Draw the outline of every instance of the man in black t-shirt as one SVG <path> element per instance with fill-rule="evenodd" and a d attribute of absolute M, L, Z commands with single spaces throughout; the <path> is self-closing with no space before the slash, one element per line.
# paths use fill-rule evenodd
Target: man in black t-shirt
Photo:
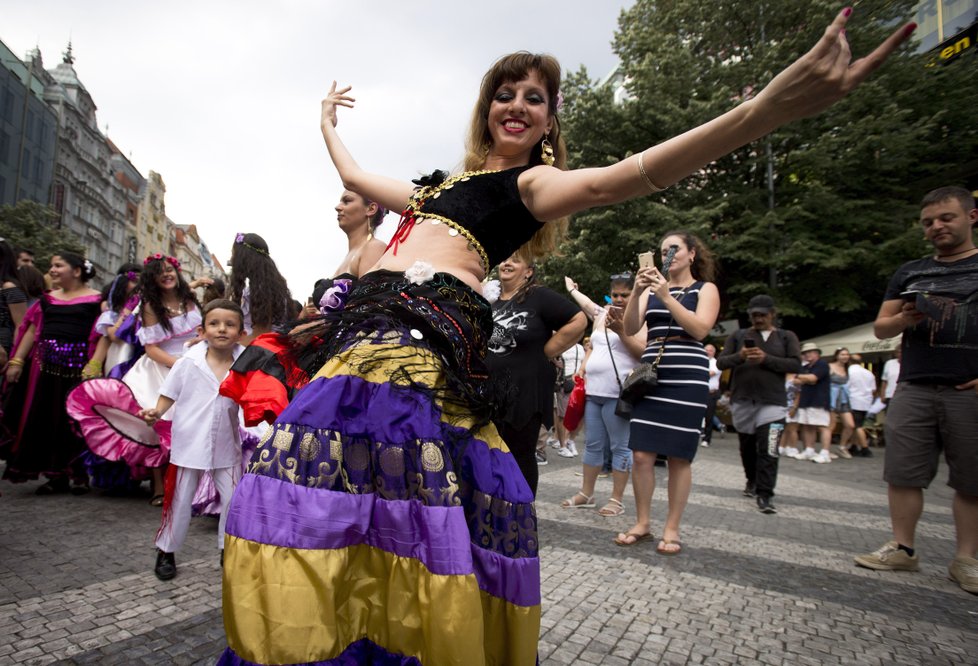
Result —
<path fill-rule="evenodd" d="M 956 553 L 949 567 L 949 576 L 968 592 L 978 593 L 978 437 L 978 251 L 972 238 L 978 215 L 972 194 L 963 188 L 947 187 L 929 192 L 923 199 L 920 218 L 925 238 L 933 245 L 936 255 L 904 264 L 892 277 L 875 323 L 875 334 L 882 339 L 902 334 L 902 361 L 897 390 L 888 404 L 885 434 L 887 444 L 884 470 L 894 538 L 876 551 L 855 557 L 857 565 L 877 570 L 916 570 L 920 567 L 914 548 L 915 528 L 923 509 L 923 491 L 936 475 L 940 451 L 944 451 L 949 470 L 948 485 L 954 489 L 953 514 L 956 530 Z"/>
<path fill-rule="evenodd" d="M 774 301 L 769 295 L 759 294 L 750 299 L 747 310 L 751 323 L 751 328 L 736 331 L 727 339 L 717 363 L 719 370 L 731 369 L 731 410 L 734 426 L 738 433 L 742 463 L 747 481 L 743 495 L 756 496 L 758 508 L 764 514 L 777 513 L 772 501 L 777 480 L 779 447 L 787 413 L 785 373 L 798 373 L 801 367 L 799 343 L 795 333 L 775 327 L 776 310 Z"/>

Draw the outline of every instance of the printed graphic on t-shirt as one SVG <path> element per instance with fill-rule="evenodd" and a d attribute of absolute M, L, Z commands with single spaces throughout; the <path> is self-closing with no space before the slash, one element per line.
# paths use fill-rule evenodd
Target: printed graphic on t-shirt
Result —
<path fill-rule="evenodd" d="M 505 308 L 494 313 L 493 332 L 488 344 L 489 351 L 494 354 L 505 356 L 511 353 L 517 346 L 516 336 L 518 331 L 527 330 L 529 320 L 533 317 L 529 311 L 516 311 Z"/>

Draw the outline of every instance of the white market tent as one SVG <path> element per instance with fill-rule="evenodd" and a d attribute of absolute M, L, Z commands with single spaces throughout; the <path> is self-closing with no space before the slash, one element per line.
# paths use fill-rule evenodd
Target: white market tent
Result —
<path fill-rule="evenodd" d="M 873 321 L 865 324 L 806 340 L 802 343 L 814 343 L 821 349 L 823 357 L 831 357 L 838 348 L 845 347 L 852 353 L 861 354 L 865 357 L 869 355 L 876 355 L 874 360 L 892 356 L 895 350 L 900 344 L 901 336 L 881 340 L 877 339 L 873 331 Z"/>

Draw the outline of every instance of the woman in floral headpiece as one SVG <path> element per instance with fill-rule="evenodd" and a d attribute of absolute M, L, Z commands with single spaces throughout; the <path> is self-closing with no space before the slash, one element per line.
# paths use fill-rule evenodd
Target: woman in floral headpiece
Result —
<path fill-rule="evenodd" d="M 413 185 L 363 171 L 343 144 L 336 129 L 338 107 L 353 107 L 350 88 L 332 88 L 322 103 L 321 129 L 328 151 L 345 187 L 385 206 L 404 210 L 398 230 L 382 259 L 352 287 L 342 312 L 322 316 L 326 334 L 318 350 L 322 367 L 279 416 L 235 492 L 228 517 L 224 567 L 224 617 L 229 647 L 219 663 L 238 664 L 535 664 L 540 624 L 540 577 L 536 518 L 531 490 L 512 455 L 490 422 L 504 405 L 490 383 L 485 361 L 492 325 L 491 309 L 480 290 L 487 271 L 522 247 L 534 259 L 553 251 L 567 216 L 590 207 L 614 204 L 670 186 L 712 161 L 794 119 L 818 113 L 855 86 L 910 34 L 903 27 L 866 60 L 852 63 L 843 31 L 850 11 L 840 13 L 814 49 L 774 79 L 763 91 L 710 123 L 606 167 L 567 171 L 558 115 L 560 68 L 554 58 L 521 52 L 502 57 L 485 75 L 470 127 L 463 173 L 425 178 Z"/>
<path fill-rule="evenodd" d="M 124 460 L 129 466 L 134 479 L 145 478 L 148 471 L 152 471 L 153 487 L 151 504 L 161 507 L 164 501 L 163 470 L 169 456 L 169 421 L 162 421 L 154 427 L 155 432 L 148 432 L 134 415 L 140 410 L 155 406 L 159 390 L 169 370 L 185 350 L 186 343 L 195 338 L 202 317 L 192 288 L 179 273 L 180 264 L 177 259 L 157 253 L 146 258 L 137 288 L 141 299 L 137 314 L 138 323 L 137 338 L 144 348 L 144 354 L 120 380 L 105 378 L 86 381 L 73 392 L 67 408 L 78 423 L 92 452 L 110 461 Z"/>
<path fill-rule="evenodd" d="M 64 408 L 65 396 L 81 379 L 82 370 L 91 352 L 89 341 L 94 324 L 100 313 L 101 294 L 86 285 L 96 273 L 90 261 L 75 253 L 63 252 L 52 257 L 49 273 L 54 288 L 28 310 L 20 327 L 6 371 L 6 379 L 14 388 L 4 416 L 4 427 L 12 437 L 6 455 L 8 462 L 2 478 L 16 482 L 36 479 L 42 474 L 49 480 L 37 489 L 38 495 L 68 491 L 72 477 L 81 487 L 88 486 L 84 471 L 75 461 L 84 450 L 84 442 L 74 434 Z"/>

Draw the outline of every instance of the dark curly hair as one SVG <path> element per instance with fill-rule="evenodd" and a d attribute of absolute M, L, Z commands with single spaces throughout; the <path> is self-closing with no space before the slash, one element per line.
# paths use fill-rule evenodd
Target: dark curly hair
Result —
<path fill-rule="evenodd" d="M 236 240 L 233 246 L 230 264 L 231 272 L 227 295 L 228 299 L 240 304 L 247 279 L 250 286 L 250 315 L 253 326 L 270 329 L 289 320 L 288 309 L 292 297 L 285 279 L 278 270 L 274 261 L 270 256 L 267 242 L 260 236 L 253 233 L 240 234 L 241 241 Z"/>
<path fill-rule="evenodd" d="M 163 291 L 157 283 L 157 278 L 163 274 L 165 265 L 169 265 L 166 258 L 150 258 L 143 266 L 138 288 L 141 296 L 141 302 L 144 307 L 150 307 L 165 331 L 172 332 L 172 328 L 166 308 L 163 303 Z M 176 290 L 181 302 L 185 307 L 190 303 L 200 308 L 196 296 L 178 270 L 176 270 L 177 280 Z"/>

